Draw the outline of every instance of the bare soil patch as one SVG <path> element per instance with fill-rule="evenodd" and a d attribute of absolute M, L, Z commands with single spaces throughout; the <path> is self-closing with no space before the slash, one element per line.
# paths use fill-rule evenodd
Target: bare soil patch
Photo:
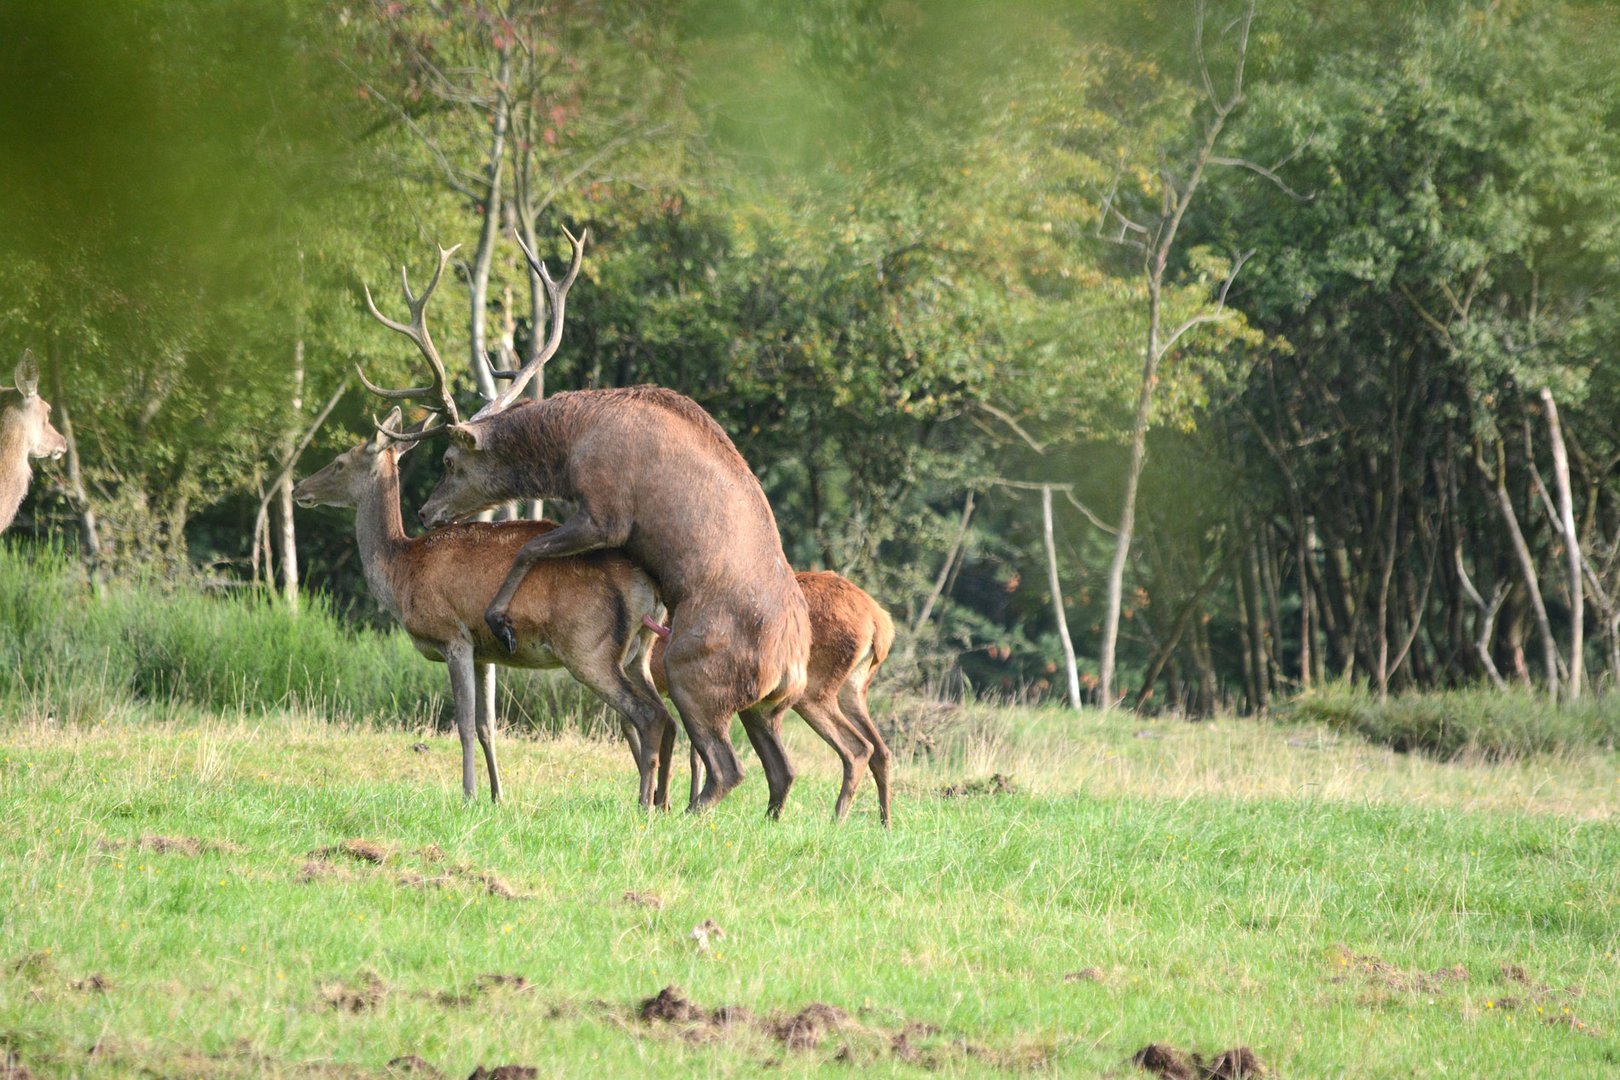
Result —
<path fill-rule="evenodd" d="M 1229 1049 L 1209 1058 L 1195 1052 L 1187 1052 L 1166 1044 L 1150 1044 L 1133 1054 L 1132 1063 L 1142 1070 L 1154 1073 L 1163 1080 L 1252 1080 L 1265 1075 L 1265 1069 L 1254 1053 L 1247 1046 Z"/>
<path fill-rule="evenodd" d="M 323 983 L 318 990 L 328 1008 L 343 1012 L 360 1013 L 376 1008 L 388 995 L 388 987 L 374 972 L 366 972 L 361 975 L 356 986 L 340 982 Z"/>
<path fill-rule="evenodd" d="M 849 1015 L 841 1009 L 821 1002 L 812 1002 L 792 1015 L 769 1022 L 768 1027 L 769 1033 L 786 1047 L 796 1050 L 808 1050 L 817 1048 L 828 1035 L 837 1032 L 851 1022 Z"/>
<path fill-rule="evenodd" d="M 1068 973 L 1063 976 L 1063 983 L 1098 982 L 1104 981 L 1104 973 L 1097 967 L 1087 967 Z"/>
<path fill-rule="evenodd" d="M 297 875 L 297 880 L 304 884 L 319 880 L 346 880 L 352 876 L 350 870 L 346 867 L 334 864 L 328 861 L 306 861 L 300 868 Z"/>
<path fill-rule="evenodd" d="M 1448 984 L 1467 982 L 1471 975 L 1464 965 L 1458 964 L 1429 971 L 1401 968 L 1372 954 L 1358 954 L 1341 945 L 1330 950 L 1331 961 L 1340 971 L 1354 972 L 1370 982 L 1394 991 L 1407 992 L 1413 991 L 1432 992 Z M 1332 981 L 1343 982 L 1346 976 L 1342 974 Z"/>
<path fill-rule="evenodd" d="M 443 861 L 446 856 L 442 848 L 437 843 L 431 843 L 417 850 L 417 856 L 429 863 L 437 863 Z"/>
<path fill-rule="evenodd" d="M 426 753 L 430 752 L 431 748 L 426 742 L 416 742 L 409 747 L 413 752 L 420 753 Z"/>
<path fill-rule="evenodd" d="M 331 861 L 346 858 L 372 865 L 382 865 L 393 853 L 393 849 L 388 845 L 364 839 L 347 839 L 338 844 L 319 849 L 310 853 L 312 857 Z"/>
<path fill-rule="evenodd" d="M 658 896 L 633 890 L 629 890 L 624 893 L 622 897 L 623 902 L 635 906 L 647 907 L 656 911 L 662 909 L 663 903 Z"/>
<path fill-rule="evenodd" d="M 110 982 L 102 973 L 94 973 L 84 978 L 76 981 L 72 984 L 73 989 L 81 992 L 98 993 L 105 993 L 112 987 Z"/>
<path fill-rule="evenodd" d="M 24 1066 L 14 1051 L 8 1049 L 0 1057 L 0 1080 L 34 1080 L 34 1074 Z"/>
<path fill-rule="evenodd" d="M 419 1056 L 412 1054 L 400 1056 L 390 1060 L 386 1065 L 390 1075 L 422 1077 L 433 1080 L 444 1075 L 441 1071 Z"/>
<path fill-rule="evenodd" d="M 947 786 L 940 790 L 940 796 L 947 798 L 994 796 L 1015 794 L 1018 790 L 1017 782 L 1010 776 L 998 772 L 989 777 Z"/>
<path fill-rule="evenodd" d="M 531 1066 L 510 1064 L 487 1068 L 479 1065 L 469 1076 L 467 1080 L 535 1080 L 538 1076 L 538 1069 Z"/>

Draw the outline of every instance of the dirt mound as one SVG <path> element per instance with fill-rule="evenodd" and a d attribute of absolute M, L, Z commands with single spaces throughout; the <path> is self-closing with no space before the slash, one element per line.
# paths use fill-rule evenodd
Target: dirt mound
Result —
<path fill-rule="evenodd" d="M 662 909 L 662 900 L 656 895 L 631 890 L 625 892 L 622 897 L 623 902 L 635 906 L 648 907 L 656 911 Z"/>
<path fill-rule="evenodd" d="M 362 975 L 357 987 L 339 982 L 325 983 L 320 986 L 319 992 L 322 999 L 329 1008 L 339 1011 L 359 1013 L 375 1008 L 386 998 L 388 991 L 386 984 L 375 973 L 367 972 Z"/>
<path fill-rule="evenodd" d="M 1356 953 L 1339 944 L 1330 950 L 1330 962 L 1337 968 L 1358 973 L 1369 981 L 1395 991 L 1433 991 L 1448 983 L 1469 981 L 1470 976 L 1468 969 L 1462 963 L 1429 971 L 1403 969 L 1375 955 Z M 1332 981 L 1341 982 L 1345 979 L 1341 976 Z"/>
<path fill-rule="evenodd" d="M 1094 982 L 1101 982 L 1104 978 L 1103 972 L 1099 968 L 1093 967 L 1088 967 L 1064 974 L 1063 983 Z"/>
<path fill-rule="evenodd" d="M 7 1049 L 0 1057 L 0 1080 L 34 1080 L 34 1075 L 21 1062 L 14 1051 Z"/>
<path fill-rule="evenodd" d="M 537 1067 L 511 1064 L 488 1068 L 479 1065 L 469 1076 L 467 1080 L 536 1080 L 539 1074 Z"/>
<path fill-rule="evenodd" d="M 656 995 L 641 1002 L 638 1011 L 639 1018 L 645 1022 L 678 1023 L 689 1023 L 707 1020 L 707 1013 L 685 997 L 682 991 L 674 985 L 667 985 Z"/>
<path fill-rule="evenodd" d="M 850 1021 L 849 1015 L 837 1007 L 818 1002 L 812 1002 L 790 1016 L 772 1021 L 768 1026 L 769 1033 L 790 1049 L 805 1050 L 817 1048 L 827 1035 L 837 1031 Z"/>
<path fill-rule="evenodd" d="M 387 1062 L 387 1069 L 391 1075 L 426 1077 L 430 1080 L 444 1076 L 441 1071 L 419 1056 L 412 1054 L 397 1057 Z"/>
<path fill-rule="evenodd" d="M 989 777 L 948 786 L 941 789 L 940 796 L 947 798 L 1008 795 L 1018 792 L 1017 783 L 1013 778 L 1004 774 L 996 773 Z"/>
<path fill-rule="evenodd" d="M 452 882 L 453 878 L 447 875 L 426 876 L 413 872 L 406 872 L 399 875 L 398 881 L 401 887 L 412 888 L 440 888 Z"/>
<path fill-rule="evenodd" d="M 1150 1044 L 1133 1054 L 1132 1063 L 1142 1070 L 1154 1073 L 1163 1080 L 1254 1080 L 1265 1075 L 1264 1068 L 1252 1050 L 1246 1047 L 1231 1048 L 1208 1060 L 1200 1054 L 1183 1051 L 1166 1044 Z"/>
<path fill-rule="evenodd" d="M 85 978 L 75 981 L 72 985 L 75 990 L 83 992 L 105 993 L 110 989 L 111 983 L 102 973 L 93 973 Z"/>
<path fill-rule="evenodd" d="M 417 855 L 426 862 L 437 863 L 445 859 L 445 852 L 437 843 L 431 843 L 417 850 Z"/>
<path fill-rule="evenodd" d="M 479 976 L 476 981 L 476 987 L 481 991 L 500 989 L 516 993 L 527 992 L 534 988 L 532 983 L 524 977 L 520 975 L 496 973 L 487 973 Z"/>
<path fill-rule="evenodd" d="M 373 865 L 380 865 L 391 856 L 393 849 L 387 845 L 363 839 L 347 839 L 338 844 L 319 849 L 310 853 L 312 857 L 333 861 L 343 857 Z"/>
<path fill-rule="evenodd" d="M 484 886 L 485 890 L 489 895 L 504 899 L 521 899 L 525 897 L 498 876 L 488 871 L 474 873 L 466 876 Z"/>
<path fill-rule="evenodd" d="M 304 863 L 300 868 L 297 875 L 297 880 L 302 883 L 307 883 L 318 880 L 327 879 L 345 880 L 351 876 L 350 871 L 345 867 L 339 866 L 327 861 L 310 861 Z"/>

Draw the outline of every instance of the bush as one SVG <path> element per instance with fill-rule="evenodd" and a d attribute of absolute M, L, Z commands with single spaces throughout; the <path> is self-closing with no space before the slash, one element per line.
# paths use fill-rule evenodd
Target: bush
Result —
<path fill-rule="evenodd" d="M 0 545 L 0 705 L 6 717 L 53 716 L 64 722 L 97 722 L 127 714 L 150 713 L 153 705 L 263 714 L 289 708 L 316 711 L 347 721 L 410 724 L 447 721 L 451 707 L 445 668 L 422 657 L 399 630 L 383 632 L 347 626 L 321 597 L 311 597 L 298 615 L 258 590 L 213 594 L 143 579 L 91 586 L 77 560 L 58 549 Z M 510 722 L 537 729 L 606 728 L 603 705 L 562 673 L 502 672 L 501 705 Z"/>
<path fill-rule="evenodd" d="M 1396 696 L 1383 703 L 1362 689 L 1335 688 L 1295 700 L 1290 707 L 1293 718 L 1347 729 L 1401 752 L 1420 751 L 1446 760 L 1475 755 L 1495 760 L 1539 753 L 1612 749 L 1620 740 L 1620 700 L 1608 695 L 1592 696 L 1575 703 L 1553 704 L 1544 694 L 1521 688 L 1500 691 L 1484 688 Z"/>

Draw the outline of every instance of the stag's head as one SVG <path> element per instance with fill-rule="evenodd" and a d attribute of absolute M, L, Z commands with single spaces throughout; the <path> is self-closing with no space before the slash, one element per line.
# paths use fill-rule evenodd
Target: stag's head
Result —
<path fill-rule="evenodd" d="M 293 500 L 303 507 L 324 506 L 357 507 L 368 492 L 375 490 L 386 475 L 396 470 L 398 457 L 410 445 L 393 439 L 384 430 L 378 430 L 373 437 L 342 453 L 326 466 L 297 484 L 292 493 Z M 401 417 L 396 407 L 379 427 L 398 430 Z"/>
<path fill-rule="evenodd" d="M 507 469 L 500 456 L 490 450 L 488 442 L 489 424 L 475 421 L 449 426 L 450 444 L 444 453 L 441 478 L 419 512 L 419 519 L 430 528 L 467 518 L 515 497 L 505 480 Z"/>
<path fill-rule="evenodd" d="M 17 436 L 31 458 L 61 458 L 67 451 L 67 440 L 50 422 L 52 407 L 37 393 L 40 373 L 31 351 L 25 351 L 15 370 L 15 388 L 0 391 L 0 409 L 3 413 L 3 427 Z"/>

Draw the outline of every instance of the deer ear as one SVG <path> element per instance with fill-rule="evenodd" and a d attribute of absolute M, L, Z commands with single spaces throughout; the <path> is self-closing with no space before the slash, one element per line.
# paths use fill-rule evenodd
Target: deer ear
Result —
<path fill-rule="evenodd" d="M 484 433 L 482 428 L 467 424 L 454 424 L 448 430 L 450 437 L 459 445 L 469 450 L 478 451 L 484 448 Z"/>
<path fill-rule="evenodd" d="M 370 449 L 372 453 L 378 453 L 387 448 L 394 443 L 380 428 L 386 428 L 393 431 L 399 431 L 402 420 L 402 409 L 396 405 L 380 423 L 370 442 Z"/>
<path fill-rule="evenodd" d="M 25 351 L 16 367 L 14 375 L 16 387 L 23 397 L 30 398 L 37 395 L 38 385 L 40 374 L 38 365 L 30 349 Z"/>

